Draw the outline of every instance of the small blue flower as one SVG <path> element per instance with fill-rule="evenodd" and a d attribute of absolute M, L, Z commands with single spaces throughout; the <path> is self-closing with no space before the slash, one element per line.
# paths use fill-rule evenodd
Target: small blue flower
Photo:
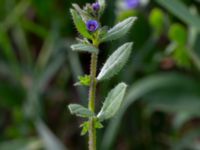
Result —
<path fill-rule="evenodd" d="M 88 20 L 86 24 L 87 28 L 90 32 L 93 32 L 97 30 L 99 26 L 99 23 L 95 20 Z"/>
<path fill-rule="evenodd" d="M 125 4 L 128 9 L 132 9 L 138 7 L 140 3 L 140 0 L 125 0 Z"/>
<path fill-rule="evenodd" d="M 94 11 L 98 11 L 100 8 L 100 6 L 98 2 L 95 3 L 94 4 L 93 2 L 92 7 Z"/>

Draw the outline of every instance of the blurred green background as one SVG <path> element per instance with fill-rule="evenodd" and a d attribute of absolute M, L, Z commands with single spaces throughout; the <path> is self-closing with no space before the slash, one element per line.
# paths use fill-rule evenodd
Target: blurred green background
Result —
<path fill-rule="evenodd" d="M 111 120 L 104 123 L 104 129 L 98 131 L 98 150 L 200 150 L 200 15 L 200 0 L 141 0 L 140 6 L 134 9 L 128 9 L 120 6 L 125 2 L 121 0 L 107 0 L 107 8 L 102 18 L 103 24 L 110 26 L 130 16 L 137 16 L 138 19 L 131 31 L 124 39 L 101 45 L 99 68 L 116 47 L 125 41 L 134 41 L 134 47 L 130 60 L 123 71 L 112 79 L 99 85 L 96 105 L 99 109 L 108 91 L 121 80 L 128 83 L 129 87 L 124 104 L 118 115 Z M 90 56 L 86 54 L 78 54 L 70 50 L 70 44 L 75 42 L 75 38 L 78 34 L 73 24 L 69 11 L 72 3 L 77 3 L 82 6 L 86 3 L 95 1 L 83 0 L 0 0 L 0 7 L 0 150 L 87 150 L 87 136 L 81 137 L 79 126 L 83 120 L 71 115 L 66 106 L 70 103 L 76 103 L 87 104 L 87 89 L 83 87 L 74 87 L 73 83 L 77 81 L 77 76 L 89 73 L 89 64 Z"/>

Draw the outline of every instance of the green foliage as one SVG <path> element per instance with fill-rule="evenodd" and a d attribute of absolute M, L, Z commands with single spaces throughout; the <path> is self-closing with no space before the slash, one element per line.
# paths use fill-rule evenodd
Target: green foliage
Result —
<path fill-rule="evenodd" d="M 86 135 L 89 129 L 89 121 L 87 121 L 83 122 L 80 126 L 82 128 L 81 132 L 81 136 L 85 135 L 85 133 Z M 103 126 L 100 121 L 96 118 L 95 117 L 94 126 L 96 129 L 100 129 L 104 127 Z"/>
<path fill-rule="evenodd" d="M 84 122 L 79 126 L 82 127 L 81 134 L 82 137 L 84 135 L 88 132 L 89 128 L 89 122 L 88 121 Z"/>
<path fill-rule="evenodd" d="M 172 55 L 176 62 L 178 66 L 188 68 L 191 66 L 191 61 L 189 55 L 188 57 L 187 49 L 183 46 L 178 46 L 174 51 Z"/>
<path fill-rule="evenodd" d="M 118 111 L 124 98 L 124 96 L 126 91 L 127 85 L 125 83 L 122 83 L 118 84 L 115 88 L 110 91 L 107 97 L 104 102 L 104 103 L 100 111 L 97 116 L 101 121 L 108 119 L 114 116 Z"/>
<path fill-rule="evenodd" d="M 99 40 L 102 42 L 115 40 L 122 37 L 122 36 L 126 35 L 131 28 L 136 19 L 136 17 L 130 17 L 124 20 L 125 21 L 120 22 L 112 28 L 109 30 L 108 30 L 107 34 L 106 34 L 102 37 L 103 38 Z"/>
<path fill-rule="evenodd" d="M 68 107 L 71 113 L 71 114 L 75 114 L 75 115 L 80 117 L 84 117 L 88 118 L 89 117 L 93 117 L 94 115 L 95 114 L 86 108 L 78 104 L 70 104 Z"/>
<path fill-rule="evenodd" d="M 92 37 L 88 31 L 87 31 L 85 22 L 83 21 L 81 17 L 75 10 L 71 9 L 70 10 L 70 11 L 72 15 L 74 23 L 76 27 L 76 28 L 81 35 L 88 38 L 88 39 L 92 39 Z"/>
<path fill-rule="evenodd" d="M 101 122 L 100 123 L 99 119 L 96 119 L 95 121 L 95 125 L 94 125 L 96 129 L 100 129 L 104 127 L 103 126 Z"/>
<path fill-rule="evenodd" d="M 78 149 L 87 149 L 83 143 L 84 137 L 80 138 L 76 127 L 78 123 L 84 122 L 82 134 L 86 134 L 90 130 L 91 120 L 95 129 L 106 128 L 97 132 L 97 149 L 106 150 L 120 149 L 121 145 L 125 149 L 141 150 L 146 149 L 199 149 L 199 117 L 200 98 L 199 94 L 200 48 L 200 29 L 199 0 L 160 0 L 152 1 L 148 0 L 142 1 L 141 6 L 133 9 L 126 9 L 125 0 L 98 0 L 100 7 L 98 13 L 93 11 L 91 5 L 83 6 L 89 0 L 73 1 L 81 4 L 72 4 L 72 1 L 62 1 L 58 2 L 51 0 L 0 0 L 0 127 L 1 131 L 0 138 L 0 149 L 11 150 L 44 149 L 53 150 Z M 98 119 L 94 112 L 92 117 L 79 118 L 77 119 L 66 112 L 65 105 L 74 102 L 80 102 L 82 106 L 87 106 L 88 89 L 93 82 L 97 84 L 95 110 L 99 112 L 101 103 L 108 92 L 109 88 L 121 80 L 129 85 L 121 107 L 112 120 L 106 120 L 105 124 Z M 89 69 L 89 54 L 98 54 L 98 67 L 105 63 L 105 56 L 112 55 L 113 48 L 119 47 L 126 41 L 134 41 L 134 55 L 132 55 L 126 68 L 113 78 L 114 73 L 106 82 L 101 82 L 88 75 Z M 130 21 L 110 35 L 112 39 L 110 43 L 103 43 L 102 39 L 118 25 L 113 25 L 114 22 L 122 22 L 135 16 L 139 19 L 134 24 L 134 28 L 128 29 Z M 85 24 L 91 19 L 99 22 L 99 28 L 94 32 L 88 32 Z M 78 43 L 74 38 L 77 34 L 74 30 L 73 21 L 79 34 Z M 71 16 L 69 9 L 73 5 L 74 21 Z M 72 43 L 76 43 L 74 53 L 70 51 Z M 79 76 L 78 84 L 84 86 L 71 86 L 76 81 Z M 97 66 L 97 73 L 102 72 Z M 125 35 L 125 38 L 119 39 L 121 35 Z M 81 51 L 86 53 L 76 54 Z"/>
<path fill-rule="evenodd" d="M 93 52 L 98 53 L 98 49 L 92 45 L 88 44 L 81 43 L 77 44 L 71 45 L 71 49 L 75 51 L 85 52 L 89 52 L 92 53 Z"/>
<path fill-rule="evenodd" d="M 76 87 L 78 85 L 89 86 L 91 81 L 89 80 L 91 79 L 89 75 L 84 75 L 86 76 L 80 76 L 78 77 L 79 81 L 80 82 L 75 83 Z"/>
<path fill-rule="evenodd" d="M 179 18 L 184 22 L 188 24 L 187 25 L 194 27 L 200 31 L 200 17 L 197 15 L 193 15 L 188 9 L 184 3 L 183 3 L 179 0 L 172 0 L 174 1 L 168 0 L 156 0 L 157 2 L 168 10 L 175 16 Z"/>
<path fill-rule="evenodd" d="M 182 46 L 186 44 L 187 40 L 187 33 L 185 28 L 183 28 L 185 27 L 179 24 L 173 24 L 172 26 L 171 24 L 168 35 L 170 39 L 171 40 L 177 43 L 177 44 Z"/>
<path fill-rule="evenodd" d="M 42 141 L 38 139 L 18 139 L 11 141 L 7 141 L 0 144 L 0 149 L 5 150 L 14 150 L 12 149 L 19 150 L 23 150 L 34 149 L 32 148 L 36 149 L 40 149 L 43 148 L 42 145 Z"/>
<path fill-rule="evenodd" d="M 125 64 L 127 61 L 131 53 L 133 43 L 127 43 L 125 44 L 120 47 L 108 58 L 100 72 L 98 76 L 97 77 L 98 80 L 100 81 L 111 78 L 113 76 L 119 72 Z"/>
<path fill-rule="evenodd" d="M 189 68 L 191 66 L 191 62 L 186 45 L 187 43 L 187 38 L 188 36 L 185 27 L 180 24 L 172 24 L 170 27 L 168 34 L 169 39 L 171 40 L 174 46 L 174 48 L 172 50 L 171 54 L 173 58 L 176 62 L 178 66 L 185 68 Z"/>
<path fill-rule="evenodd" d="M 163 28 L 165 24 L 164 25 L 165 21 L 165 18 L 164 13 L 161 9 L 157 8 L 154 8 L 151 12 L 149 18 L 150 25 L 154 28 L 156 33 L 159 34 L 163 31 Z"/>

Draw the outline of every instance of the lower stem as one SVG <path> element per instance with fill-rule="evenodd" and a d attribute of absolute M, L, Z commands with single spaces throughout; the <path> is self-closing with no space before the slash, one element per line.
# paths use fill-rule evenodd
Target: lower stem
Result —
<path fill-rule="evenodd" d="M 90 111 L 95 112 L 95 103 L 96 87 L 96 78 L 97 62 L 97 55 L 96 53 L 92 53 L 91 58 L 90 73 L 91 83 L 90 81 L 89 97 L 89 102 L 88 107 Z M 93 117 L 92 116 L 89 120 L 89 144 L 88 142 L 89 146 L 89 150 L 96 150 L 96 134 L 95 121 Z"/>

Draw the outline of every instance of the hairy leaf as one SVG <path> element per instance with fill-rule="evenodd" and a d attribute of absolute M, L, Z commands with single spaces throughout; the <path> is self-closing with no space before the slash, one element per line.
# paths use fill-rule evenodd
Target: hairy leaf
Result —
<path fill-rule="evenodd" d="M 136 19 L 136 17 L 130 17 L 121 22 L 116 25 L 107 32 L 103 38 L 102 36 L 101 42 L 115 40 L 122 37 L 122 36 L 126 35 L 132 26 L 134 22 Z"/>
<path fill-rule="evenodd" d="M 90 19 L 93 17 L 86 11 L 82 9 L 81 9 L 79 5 L 75 3 L 72 4 L 72 5 L 77 12 L 79 13 L 83 20 L 85 22 Z"/>
<path fill-rule="evenodd" d="M 114 89 L 110 91 L 103 105 L 103 106 L 97 116 L 101 122 L 102 121 L 108 119 L 114 116 L 119 109 L 124 98 L 125 93 L 127 86 L 125 83 L 121 83 L 117 85 Z"/>
<path fill-rule="evenodd" d="M 72 15 L 74 23 L 78 31 L 82 36 L 87 38 L 89 39 L 93 38 L 92 37 L 88 31 L 87 30 L 85 22 L 83 21 L 81 17 L 74 9 L 70 9 L 70 11 Z"/>
<path fill-rule="evenodd" d="M 82 85 L 83 86 L 89 86 L 90 84 L 90 75 L 83 75 L 85 76 L 79 76 L 78 78 L 79 80 L 80 81 L 74 84 L 76 86 Z"/>
<path fill-rule="evenodd" d="M 71 45 L 71 49 L 75 51 L 79 51 L 93 53 L 93 52 L 97 53 L 98 51 L 98 49 L 92 45 L 80 43 L 78 44 Z"/>
<path fill-rule="evenodd" d="M 108 59 L 101 70 L 97 78 L 98 81 L 110 78 L 120 71 L 123 67 L 127 61 L 131 53 L 131 51 L 133 43 L 131 42 L 127 43 L 126 43 L 117 49 Z"/>
<path fill-rule="evenodd" d="M 88 131 L 89 129 L 89 122 L 87 121 L 83 123 L 79 126 L 82 127 L 81 134 L 81 136 L 85 135 Z"/>
<path fill-rule="evenodd" d="M 71 114 L 75 114 L 76 116 L 83 117 L 90 117 L 94 116 L 94 113 L 89 110 L 86 108 L 78 104 L 70 104 L 68 107 L 71 113 Z"/>

